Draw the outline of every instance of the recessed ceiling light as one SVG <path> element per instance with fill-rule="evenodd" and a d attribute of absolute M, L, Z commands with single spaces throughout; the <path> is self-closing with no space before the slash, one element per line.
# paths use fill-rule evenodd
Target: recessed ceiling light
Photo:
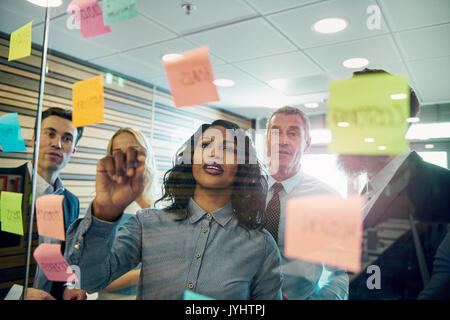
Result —
<path fill-rule="evenodd" d="M 26 0 L 29 2 L 35 5 L 37 5 L 43 7 L 57 7 L 61 6 L 62 2 L 62 0 Z"/>
<path fill-rule="evenodd" d="M 306 103 L 303 105 L 307 108 L 315 108 L 319 107 L 319 103 L 315 102 L 309 102 L 311 103 Z"/>
<path fill-rule="evenodd" d="M 231 87 L 235 85 L 235 82 L 233 80 L 229 79 L 221 78 L 223 79 L 216 79 L 212 82 L 217 86 L 222 87 Z"/>
<path fill-rule="evenodd" d="M 350 124 L 347 122 L 339 122 L 336 124 L 340 127 L 348 127 Z"/>
<path fill-rule="evenodd" d="M 389 97 L 393 100 L 400 100 L 405 99 L 407 98 L 407 94 L 403 93 L 399 93 L 401 94 L 393 94 Z"/>
<path fill-rule="evenodd" d="M 287 83 L 287 79 L 280 78 L 274 79 L 273 79 L 267 82 L 273 88 L 281 91 L 285 90 Z"/>
<path fill-rule="evenodd" d="M 182 56 L 181 54 L 173 53 L 168 53 L 170 54 L 166 54 L 162 56 L 162 60 L 166 62 L 180 57 Z"/>
<path fill-rule="evenodd" d="M 344 61 L 343 64 L 344 67 L 352 69 L 365 67 L 366 66 L 370 63 L 369 62 L 366 58 L 351 58 Z"/>
<path fill-rule="evenodd" d="M 434 145 L 432 144 L 425 144 L 424 148 L 425 147 L 427 149 L 433 149 L 434 147 Z"/>
<path fill-rule="evenodd" d="M 374 142 L 375 141 L 374 138 L 373 138 L 368 137 L 364 139 L 365 142 L 370 143 Z"/>
<path fill-rule="evenodd" d="M 328 18 L 322 19 L 316 22 L 313 26 L 313 27 L 317 32 L 327 34 L 339 32 L 343 30 L 347 27 L 348 24 L 346 20 L 341 18 L 331 17 L 333 18 Z"/>
<path fill-rule="evenodd" d="M 405 120 L 409 123 L 416 123 L 420 121 L 420 118 L 418 117 L 410 117 Z"/>

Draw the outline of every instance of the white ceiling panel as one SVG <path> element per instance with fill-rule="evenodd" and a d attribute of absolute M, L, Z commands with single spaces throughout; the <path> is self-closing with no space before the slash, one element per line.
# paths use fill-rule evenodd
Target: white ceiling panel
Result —
<path fill-rule="evenodd" d="M 312 75 L 323 71 L 315 64 L 302 52 L 293 52 L 290 53 L 255 59 L 253 60 L 235 63 L 235 65 L 263 81 L 279 78 L 289 78 Z"/>
<path fill-rule="evenodd" d="M 385 13 L 392 31 L 396 31 L 432 25 L 448 22 L 450 22 L 450 1 L 446 0 L 379 0 L 381 6 Z"/>
<path fill-rule="evenodd" d="M 422 100 L 425 103 L 450 102 L 450 80 L 449 76 L 450 72 L 450 55 L 445 57 L 407 62 L 407 64 L 412 74 L 421 94 Z"/>
<path fill-rule="evenodd" d="M 259 81 L 253 77 L 233 66 L 229 64 L 225 64 L 227 65 L 213 66 L 214 79 L 218 79 L 223 78 L 229 79 L 234 81 L 236 86 L 246 85 L 251 84 L 258 83 Z"/>
<path fill-rule="evenodd" d="M 182 38 L 170 40 L 164 42 L 151 45 L 137 49 L 128 51 L 127 55 L 136 59 L 142 61 L 151 65 L 155 68 L 162 71 L 164 70 L 162 59 L 162 55 L 170 53 L 181 53 L 192 50 L 198 48 L 194 44 Z M 226 64 L 223 60 L 214 56 L 210 54 L 210 60 L 212 65 L 217 65 Z"/>
<path fill-rule="evenodd" d="M 248 3 L 253 7 L 259 12 L 265 14 L 269 14 L 275 12 L 292 8 L 316 2 L 319 0 L 275 0 L 277 1 L 271 0 L 244 0 Z"/>
<path fill-rule="evenodd" d="M 131 75 L 135 78 L 146 81 L 148 81 L 148 79 L 161 76 L 165 74 L 163 71 L 154 68 L 150 65 L 143 63 L 124 54 L 116 55 L 95 60 L 91 62 L 101 66 L 106 70 L 104 71 L 110 71 L 114 73 L 114 71 L 122 73 L 125 75 Z"/>
<path fill-rule="evenodd" d="M 450 54 L 450 23 L 447 24 L 408 31 L 398 33 L 394 36 L 400 45 L 406 60 L 411 60 L 446 56 Z M 422 39 L 419 42 L 418 39 Z"/>
<path fill-rule="evenodd" d="M 369 5 L 377 4 L 372 0 L 335 0 L 333 1 L 327 1 L 277 14 L 271 15 L 267 18 L 271 22 L 297 44 L 301 49 L 314 47 L 351 40 L 374 36 L 389 32 L 383 19 L 381 19 L 380 29 L 369 30 L 366 25 L 366 21 L 369 16 L 365 13 Z M 331 17 L 338 17 L 346 19 L 349 23 L 347 28 L 340 32 L 332 34 L 320 34 L 313 29 L 314 23 L 321 19 Z"/>
<path fill-rule="evenodd" d="M 342 63 L 345 60 L 352 58 L 365 58 L 369 60 L 368 68 L 371 68 L 376 65 L 386 65 L 396 63 L 402 60 L 395 45 L 391 36 L 382 36 L 378 37 L 349 42 L 312 49 L 304 50 L 317 61 L 322 67 L 331 72 L 338 71 L 342 71 L 346 69 Z"/>
<path fill-rule="evenodd" d="M 191 1 L 198 8 L 188 15 L 185 10 L 180 6 L 183 1 L 177 0 L 140 0 L 137 5 L 140 12 L 145 15 L 155 20 L 180 34 L 184 34 L 211 27 L 223 24 L 257 15 L 255 11 L 253 10 L 241 0 L 201 0 Z"/>
<path fill-rule="evenodd" d="M 287 52 L 297 50 L 294 46 L 265 21 L 261 18 L 252 20 L 195 34 L 187 37 L 199 46 L 209 45 L 211 52 L 229 62 L 234 62 Z"/>

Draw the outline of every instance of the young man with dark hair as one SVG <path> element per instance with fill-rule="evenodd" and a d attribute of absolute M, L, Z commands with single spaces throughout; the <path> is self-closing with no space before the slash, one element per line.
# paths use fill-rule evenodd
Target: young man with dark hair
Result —
<path fill-rule="evenodd" d="M 77 197 L 69 191 L 65 189 L 59 176 L 61 171 L 67 164 L 75 153 L 77 149 L 77 144 L 83 133 L 83 127 L 75 128 L 72 125 L 72 111 L 54 107 L 46 110 L 42 113 L 39 150 L 38 153 L 38 161 L 36 189 L 36 198 L 44 195 L 53 194 L 64 195 L 63 205 L 64 219 L 64 227 L 66 232 L 70 224 L 78 218 L 79 212 L 79 201 Z M 34 280 L 33 288 L 29 288 L 27 292 L 27 299 L 84 299 L 86 298 L 86 293 L 82 290 L 65 288 L 63 282 L 53 282 L 48 280 L 41 268 L 37 266 L 36 274 Z M 64 253 L 64 242 L 51 238 L 40 236 L 39 243 L 61 243 L 62 253 Z M 33 136 L 33 147 L 35 140 Z"/>

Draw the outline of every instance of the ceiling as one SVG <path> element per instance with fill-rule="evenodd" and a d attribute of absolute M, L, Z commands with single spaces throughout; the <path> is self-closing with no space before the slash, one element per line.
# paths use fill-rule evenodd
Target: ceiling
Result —
<path fill-rule="evenodd" d="M 450 0 L 444 0 L 211 0 L 190 0 L 197 8 L 188 16 L 181 5 L 183 0 L 137 0 L 139 17 L 111 25 L 112 33 L 84 40 L 79 30 L 67 28 L 67 22 L 70 17 L 66 10 L 70 1 L 65 0 L 62 6 L 51 10 L 49 48 L 100 66 L 108 70 L 119 72 L 169 90 L 161 57 L 167 53 L 179 53 L 203 46 L 208 45 L 215 78 L 230 78 L 236 83 L 233 87 L 219 88 L 220 101 L 206 105 L 222 108 L 249 118 L 263 118 L 270 114 L 274 107 L 288 104 L 298 106 L 310 115 L 326 113 L 327 80 L 349 78 L 354 70 L 345 68 L 341 63 L 348 58 L 363 57 L 369 60 L 368 67 L 384 69 L 394 74 L 407 74 L 411 86 L 415 89 L 422 104 L 450 103 Z M 0 0 L 0 31 L 9 33 L 33 19 L 32 40 L 38 44 L 42 43 L 43 31 L 44 9 L 31 4 L 24 0 Z M 343 17 L 350 23 L 346 30 L 334 34 L 320 34 L 311 28 L 317 20 L 327 17 Z M 370 5 L 377 5 L 381 13 L 381 24 L 379 29 L 369 29 L 366 23 L 371 14 L 366 12 Z M 282 92 L 273 88 L 266 82 L 277 78 L 287 79 L 287 85 Z M 320 102 L 319 108 L 307 109 L 302 106 L 307 102 Z"/>

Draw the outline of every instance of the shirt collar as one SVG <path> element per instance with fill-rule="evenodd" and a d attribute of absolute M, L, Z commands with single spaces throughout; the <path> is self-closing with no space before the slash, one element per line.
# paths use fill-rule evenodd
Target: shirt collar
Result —
<path fill-rule="evenodd" d="M 62 181 L 58 176 L 55 182 L 54 186 L 51 186 L 41 175 L 37 174 L 36 187 L 36 191 L 38 195 L 39 196 L 47 194 L 59 193 L 63 191 L 64 191 L 64 187 Z"/>
<path fill-rule="evenodd" d="M 281 182 L 276 180 L 271 176 L 269 174 L 268 181 L 268 188 L 270 191 L 272 187 L 275 183 L 280 182 L 283 186 L 284 190 L 289 194 L 295 187 L 300 182 L 304 175 L 303 171 L 300 169 L 295 175 L 285 180 L 281 181 Z"/>
<path fill-rule="evenodd" d="M 214 220 L 218 222 L 221 226 L 225 226 L 229 222 L 233 216 L 233 212 L 232 208 L 231 201 L 224 206 L 212 212 L 209 212 Z M 209 213 L 200 207 L 191 197 L 188 204 L 188 208 L 190 215 L 189 217 L 190 223 L 195 223 Z"/>
<path fill-rule="evenodd" d="M 385 187 L 389 182 L 408 156 L 410 155 L 411 151 L 406 152 L 397 155 L 368 182 L 370 187 L 369 189 L 375 192 Z"/>

